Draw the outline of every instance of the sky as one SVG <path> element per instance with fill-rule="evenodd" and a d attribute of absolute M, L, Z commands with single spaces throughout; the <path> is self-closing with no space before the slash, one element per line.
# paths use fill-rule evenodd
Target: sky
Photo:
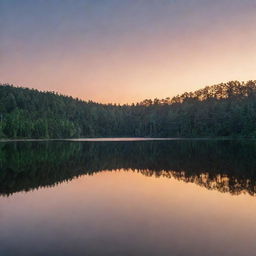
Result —
<path fill-rule="evenodd" d="M 91 100 L 104 103 L 126 103 L 139 102 L 147 98 L 162 98 L 171 97 L 186 91 L 193 91 L 208 85 L 235 80 L 245 81 L 256 79 L 256 0 L 72 0 L 0 0 L 0 83 L 8 83 L 20 86 L 57 92 L 86 100 Z"/>

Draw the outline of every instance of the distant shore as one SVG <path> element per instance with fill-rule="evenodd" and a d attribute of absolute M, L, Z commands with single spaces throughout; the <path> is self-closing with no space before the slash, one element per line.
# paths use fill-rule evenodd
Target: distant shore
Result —
<path fill-rule="evenodd" d="M 217 138 L 211 137 L 206 137 L 202 138 L 198 137 L 192 138 L 189 137 L 185 138 L 180 137 L 166 138 L 157 138 L 151 137 L 153 138 L 135 137 L 110 137 L 112 138 L 106 137 L 96 137 L 94 138 L 54 138 L 37 138 L 39 139 L 34 138 L 4 139 L 0 139 L 0 142 L 30 142 L 51 141 L 61 141 L 84 142 L 88 141 L 89 142 L 119 142 L 140 141 L 166 141 L 187 140 L 254 140 L 255 138 L 232 137 L 215 137 Z"/>

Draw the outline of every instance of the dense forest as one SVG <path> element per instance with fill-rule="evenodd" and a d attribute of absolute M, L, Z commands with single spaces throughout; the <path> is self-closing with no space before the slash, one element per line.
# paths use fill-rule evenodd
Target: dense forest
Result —
<path fill-rule="evenodd" d="M 206 87 L 197 91 L 183 94 L 172 98 L 148 100 L 135 104 L 127 105 L 101 104 L 90 101 L 86 102 L 81 100 L 51 92 L 42 92 L 32 89 L 16 87 L 6 84 L 0 84 L 0 138 L 59 138 L 82 137 L 122 137 L 126 136 L 137 137 L 256 137 L 256 81 L 241 82 L 233 81 Z"/>

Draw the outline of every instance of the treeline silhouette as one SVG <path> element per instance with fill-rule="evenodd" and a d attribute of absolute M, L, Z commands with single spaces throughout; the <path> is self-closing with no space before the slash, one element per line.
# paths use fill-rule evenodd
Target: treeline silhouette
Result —
<path fill-rule="evenodd" d="M 70 142 L 66 141 L 44 142 L 26 142 L 4 143 L 0 143 L 0 195 L 7 196 L 20 191 L 27 191 L 43 187 L 54 186 L 62 182 L 71 180 L 82 175 L 91 175 L 97 172 L 122 170 L 139 172 L 147 176 L 174 178 L 186 182 L 192 182 L 211 190 L 217 190 L 221 192 L 226 192 L 236 195 L 243 193 L 247 193 L 254 196 L 256 192 L 256 145 L 255 141 L 223 140 L 200 141 L 192 140 L 176 141 L 98 142 Z"/>
<path fill-rule="evenodd" d="M 19 88 L 4 84 L 0 86 L 0 138 L 59 138 L 82 137 L 122 137 L 126 136 L 139 137 L 224 137 L 228 136 L 243 137 L 256 137 L 256 81 L 241 82 L 232 81 L 208 87 L 197 91 L 180 95 L 173 98 L 146 100 L 140 103 L 129 105 L 99 104 L 91 101 L 87 102 L 58 94 L 53 92 L 42 92 L 33 89 Z"/>

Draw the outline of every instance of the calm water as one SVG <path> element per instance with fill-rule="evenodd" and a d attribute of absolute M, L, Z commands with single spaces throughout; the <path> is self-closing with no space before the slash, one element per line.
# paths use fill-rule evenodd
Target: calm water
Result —
<path fill-rule="evenodd" d="M 234 141 L 230 140 L 220 141 L 195 140 L 145 141 L 128 141 L 123 141 L 36 141 L 4 142 L 0 143 L 0 256 L 15 255 L 127 255 L 180 255 L 205 255 L 209 256 L 230 255 L 250 256 L 255 254 L 256 246 L 255 240 L 256 234 L 256 141 Z"/>

